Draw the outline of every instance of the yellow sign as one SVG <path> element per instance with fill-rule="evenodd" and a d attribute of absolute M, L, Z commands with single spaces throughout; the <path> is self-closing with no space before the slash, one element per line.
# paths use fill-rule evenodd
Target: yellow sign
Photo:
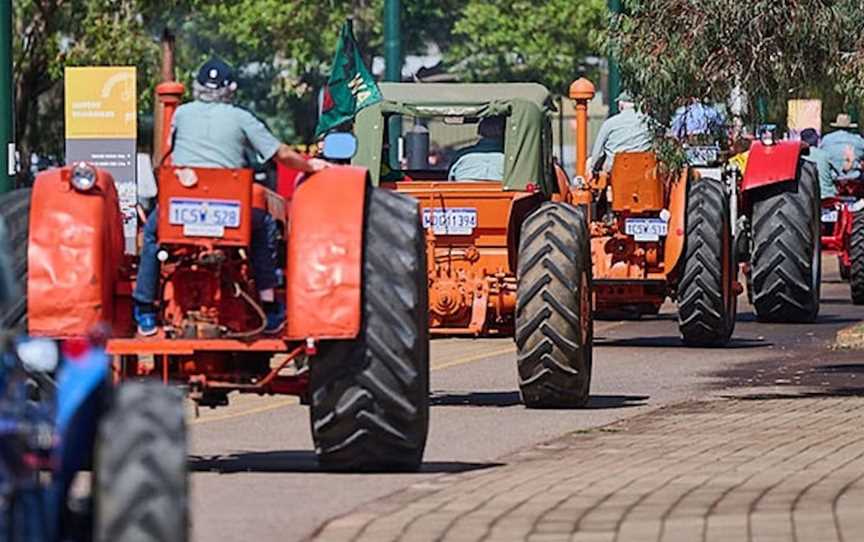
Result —
<path fill-rule="evenodd" d="M 814 128 L 821 134 L 822 131 L 821 126 L 822 104 L 821 100 L 815 99 L 789 99 L 788 105 L 787 125 L 790 131 L 795 133 L 799 133 L 807 128 Z"/>
<path fill-rule="evenodd" d="M 66 67 L 65 72 L 65 113 L 66 139 L 136 138 L 137 130 L 137 106 L 136 71 L 134 67 Z"/>

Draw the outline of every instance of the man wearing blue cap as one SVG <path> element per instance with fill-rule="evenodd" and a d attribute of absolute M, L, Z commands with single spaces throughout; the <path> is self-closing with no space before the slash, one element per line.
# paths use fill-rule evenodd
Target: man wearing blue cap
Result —
<path fill-rule="evenodd" d="M 246 151 L 251 149 L 264 161 L 272 159 L 292 169 L 313 173 L 330 166 L 328 162 L 317 159 L 307 160 L 274 137 L 265 124 L 248 111 L 232 104 L 238 86 L 231 67 L 223 61 L 214 58 L 205 63 L 200 69 L 193 83 L 193 101 L 180 106 L 175 113 L 172 126 L 173 140 L 171 151 L 173 163 L 179 166 L 236 169 L 250 166 L 245 159 Z M 276 301 L 274 289 L 277 284 L 276 265 L 276 226 L 271 216 L 255 208 L 252 219 L 251 264 L 256 285 L 267 316 L 266 332 L 276 332 L 284 321 L 284 306 Z M 157 294 L 159 273 L 157 234 L 158 213 L 153 211 L 144 228 L 144 240 L 133 297 L 135 301 L 134 315 L 141 335 L 147 336 L 157 333 L 157 317 L 154 302 Z"/>

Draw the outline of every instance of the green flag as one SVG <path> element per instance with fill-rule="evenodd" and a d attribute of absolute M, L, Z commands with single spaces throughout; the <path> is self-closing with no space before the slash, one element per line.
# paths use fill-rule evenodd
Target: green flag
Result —
<path fill-rule="evenodd" d="M 350 22 L 345 22 L 342 27 L 339 42 L 332 63 L 332 71 L 323 91 L 321 111 L 316 130 L 316 137 L 341 124 L 352 119 L 358 111 L 383 100 L 381 94 L 373 77 L 363 62 L 361 54 L 354 37 Z"/>

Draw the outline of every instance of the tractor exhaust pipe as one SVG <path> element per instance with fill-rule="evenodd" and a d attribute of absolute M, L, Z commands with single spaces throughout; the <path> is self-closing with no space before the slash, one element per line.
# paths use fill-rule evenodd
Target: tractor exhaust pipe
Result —
<path fill-rule="evenodd" d="M 595 96 L 595 87 L 587 78 L 581 78 L 574 81 L 569 88 L 569 97 L 573 102 L 576 114 L 576 162 L 575 169 L 576 177 L 586 178 L 586 172 L 588 141 L 588 102 Z"/>

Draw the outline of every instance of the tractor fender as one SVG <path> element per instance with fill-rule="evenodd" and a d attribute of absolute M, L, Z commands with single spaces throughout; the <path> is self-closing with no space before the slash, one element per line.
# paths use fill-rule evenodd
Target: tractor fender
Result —
<path fill-rule="evenodd" d="M 746 166 L 741 184 L 742 193 L 753 189 L 777 183 L 790 181 L 797 178 L 798 166 L 804 144 L 798 141 L 779 141 L 772 145 L 767 146 L 758 141 L 754 141 L 750 148 Z"/>
<path fill-rule="evenodd" d="M 314 174 L 299 186 L 294 195 L 290 212 L 287 242 L 286 305 L 286 335 L 289 340 L 320 339 L 353 339 L 359 334 L 361 318 L 362 265 L 364 220 L 366 192 L 370 184 L 368 169 L 355 167 L 335 166 Z"/>
<path fill-rule="evenodd" d="M 545 198 L 541 193 L 520 193 L 514 197 L 510 206 L 507 221 L 507 236 L 508 262 L 510 273 L 514 275 L 517 273 L 520 236 L 522 224 L 528 216 L 541 206 Z"/>
<path fill-rule="evenodd" d="M 123 225 L 118 196 L 113 179 L 108 171 L 98 170 L 96 185 L 88 192 L 78 192 L 69 182 L 71 167 L 47 170 L 38 175 L 34 184 L 31 201 L 28 258 L 27 296 L 29 331 L 31 335 L 56 337 L 83 336 L 97 324 L 114 322 L 114 294 L 124 250 Z"/>
<path fill-rule="evenodd" d="M 664 253 L 664 269 L 667 276 L 673 273 L 683 254 L 686 238 L 685 234 L 688 185 L 689 182 L 698 181 L 698 173 L 685 168 L 670 189 L 668 210 L 670 214 Z"/>

